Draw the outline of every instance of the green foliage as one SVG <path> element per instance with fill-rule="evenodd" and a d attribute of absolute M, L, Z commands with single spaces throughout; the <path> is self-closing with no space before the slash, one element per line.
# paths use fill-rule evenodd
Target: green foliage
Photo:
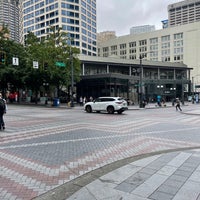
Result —
<path fill-rule="evenodd" d="M 9 30 L 7 25 L 3 24 L 0 29 L 0 40 L 4 40 L 8 38 L 9 34 Z"/>
<path fill-rule="evenodd" d="M 0 39 L 0 47 L 3 52 L 4 52 L 5 56 L 5 62 L 0 64 L 0 79 L 1 81 L 0 90 L 7 90 L 8 88 L 9 87 L 14 90 L 21 88 L 25 88 L 24 78 L 26 65 L 26 53 L 24 48 L 22 45 L 15 42 L 11 40 Z M 13 56 L 18 57 L 18 58 L 20 61 L 19 66 L 13 66 L 12 64 L 12 60 Z"/>
<path fill-rule="evenodd" d="M 50 89 L 54 90 L 55 88 L 60 89 L 64 87 L 67 88 L 71 83 L 71 67 L 73 62 L 74 76 L 74 82 L 79 81 L 80 69 L 80 63 L 76 55 L 79 54 L 79 49 L 69 46 L 68 41 L 72 38 L 68 38 L 68 35 L 60 29 L 57 30 L 53 27 L 50 28 L 50 32 L 46 39 L 40 40 L 32 33 L 30 32 L 27 37 L 24 46 L 13 41 L 9 40 L 4 37 L 6 31 L 8 30 L 4 26 L 4 30 L 0 30 L 0 51 L 5 52 L 6 56 L 6 60 L 4 64 L 0 64 L 0 79 L 1 81 L 0 90 L 5 90 L 10 89 L 10 87 L 14 90 L 26 88 L 26 89 L 30 89 L 37 94 L 41 89 L 43 87 L 44 83 L 48 83 Z M 19 66 L 12 66 L 12 58 L 16 56 L 19 60 Z M 60 62 L 64 63 L 67 67 L 60 67 L 56 66 L 56 62 Z M 39 65 L 38 69 L 33 68 L 33 61 L 37 61 Z"/>

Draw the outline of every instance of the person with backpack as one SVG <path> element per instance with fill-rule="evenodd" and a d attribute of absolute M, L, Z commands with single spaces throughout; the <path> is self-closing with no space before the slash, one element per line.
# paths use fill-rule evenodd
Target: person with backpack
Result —
<path fill-rule="evenodd" d="M 4 130 L 5 129 L 5 125 L 4 121 L 3 116 L 6 112 L 7 111 L 7 107 L 6 100 L 2 98 L 2 94 L 0 92 L 0 130 L 3 129 Z"/>

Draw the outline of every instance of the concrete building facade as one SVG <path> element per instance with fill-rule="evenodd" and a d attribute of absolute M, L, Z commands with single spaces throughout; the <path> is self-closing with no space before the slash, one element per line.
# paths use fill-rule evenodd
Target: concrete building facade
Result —
<path fill-rule="evenodd" d="M 171 4 L 168 7 L 168 12 L 169 26 L 175 26 L 187 24 L 200 21 L 200 0 L 186 0 L 177 3 Z"/>
<path fill-rule="evenodd" d="M 60 28 L 64 31 L 68 33 L 71 41 L 71 45 L 80 49 L 80 53 L 85 55 L 96 56 L 97 47 L 96 46 L 96 0 L 50 0 L 37 0 L 33 1 L 29 0 L 24 0 L 22 5 L 23 9 L 23 26 L 24 40 L 28 33 L 32 32 L 39 38 L 44 38 L 50 31 L 50 27 Z"/>
<path fill-rule="evenodd" d="M 113 39 L 117 37 L 115 31 L 105 31 L 103 32 L 97 33 L 97 42 L 98 44 L 97 45 L 100 43 L 104 42 L 108 40 Z"/>
<path fill-rule="evenodd" d="M 200 22 L 192 23 L 175 27 L 171 27 L 164 29 L 142 34 L 136 35 L 129 35 L 118 37 L 115 39 L 110 40 L 101 44 L 98 49 L 98 56 L 103 57 L 107 57 L 114 56 L 123 59 L 127 59 L 136 60 L 141 57 L 145 60 L 158 61 L 167 62 L 184 63 L 189 67 L 194 69 L 191 72 L 191 78 L 193 77 L 194 82 L 195 86 L 200 84 L 200 43 Z"/>

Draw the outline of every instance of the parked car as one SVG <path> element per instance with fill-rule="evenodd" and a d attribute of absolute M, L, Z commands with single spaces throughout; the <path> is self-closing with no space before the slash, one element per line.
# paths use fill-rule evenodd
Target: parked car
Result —
<path fill-rule="evenodd" d="M 94 112 L 92 111 L 101 112 L 101 111 L 108 112 L 109 114 L 113 114 L 114 112 L 118 112 L 116 113 L 120 114 L 126 110 L 128 109 L 127 102 L 124 98 L 118 97 L 100 97 L 91 102 L 87 102 L 84 106 L 84 110 L 89 113 Z"/>

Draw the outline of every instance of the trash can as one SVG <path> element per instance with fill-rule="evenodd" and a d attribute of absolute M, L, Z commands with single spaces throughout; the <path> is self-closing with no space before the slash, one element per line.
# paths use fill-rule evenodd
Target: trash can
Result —
<path fill-rule="evenodd" d="M 60 100 L 58 98 L 54 98 L 53 101 L 53 106 L 58 107 L 60 104 Z"/>

